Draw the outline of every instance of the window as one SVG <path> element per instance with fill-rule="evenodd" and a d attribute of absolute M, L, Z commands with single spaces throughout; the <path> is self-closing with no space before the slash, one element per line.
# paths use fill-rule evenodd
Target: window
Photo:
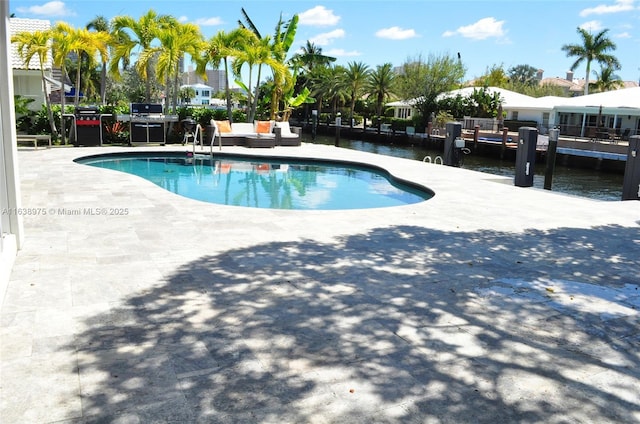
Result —
<path fill-rule="evenodd" d="M 542 114 L 542 125 L 546 128 L 550 127 L 549 126 L 549 120 L 550 114 L 546 112 Z"/>
<path fill-rule="evenodd" d="M 210 91 L 208 90 L 203 90 L 202 92 L 202 96 L 205 97 L 210 97 Z"/>
<path fill-rule="evenodd" d="M 512 120 L 518 120 L 518 111 L 513 111 L 511 112 L 512 116 Z"/>
<path fill-rule="evenodd" d="M 209 105 L 209 103 L 208 99 L 203 99 L 202 101 L 201 99 L 201 104 L 204 105 Z"/>

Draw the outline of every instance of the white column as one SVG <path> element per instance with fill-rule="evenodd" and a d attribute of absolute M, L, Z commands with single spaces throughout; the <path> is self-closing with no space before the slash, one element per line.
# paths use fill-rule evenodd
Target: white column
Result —
<path fill-rule="evenodd" d="M 18 167 L 13 88 L 12 65 L 10 53 L 9 1 L 0 3 L 0 43 L 0 93 L 4 93 L 0 98 L 0 137 L 2 142 L 0 150 L 0 207 L 3 211 L 0 221 L 0 226 L 3 242 L 0 253 L 10 250 L 6 243 L 16 244 L 13 250 L 21 248 L 23 237 L 23 228 L 22 217 L 14 211 L 21 206 Z"/>

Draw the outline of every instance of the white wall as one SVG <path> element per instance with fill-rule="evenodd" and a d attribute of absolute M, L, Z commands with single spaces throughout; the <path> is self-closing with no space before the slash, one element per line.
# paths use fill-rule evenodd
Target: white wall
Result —
<path fill-rule="evenodd" d="M 42 107 L 45 101 L 44 94 L 45 96 L 42 86 L 42 79 L 39 71 L 14 69 L 13 72 L 13 83 L 14 93 L 23 97 L 34 99 L 34 101 L 29 106 L 30 110 L 39 111 Z"/>
<path fill-rule="evenodd" d="M 10 271 L 17 251 L 22 246 L 23 234 L 22 216 L 13 212 L 21 206 L 19 185 L 17 151 L 13 94 L 13 81 L 9 49 L 10 45 L 8 1 L 0 3 L 0 56 L 0 93 L 4 93 L 0 98 L 0 137 L 1 141 L 0 150 L 0 211 L 5 211 L 0 216 L 0 298 L 3 298 Z"/>

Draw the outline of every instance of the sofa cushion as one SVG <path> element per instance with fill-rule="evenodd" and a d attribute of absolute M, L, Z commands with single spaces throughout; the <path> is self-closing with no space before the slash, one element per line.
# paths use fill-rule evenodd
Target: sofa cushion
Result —
<path fill-rule="evenodd" d="M 225 121 L 215 121 L 215 125 L 219 133 L 231 133 L 232 131 L 231 125 L 228 120 L 223 120 Z"/>
<path fill-rule="evenodd" d="M 261 134 L 269 134 L 272 132 L 273 126 L 273 121 L 255 121 L 255 129 L 256 133 Z"/>
<path fill-rule="evenodd" d="M 254 135 L 256 134 L 253 123 L 238 123 L 234 122 L 231 126 L 231 132 L 235 135 Z"/>

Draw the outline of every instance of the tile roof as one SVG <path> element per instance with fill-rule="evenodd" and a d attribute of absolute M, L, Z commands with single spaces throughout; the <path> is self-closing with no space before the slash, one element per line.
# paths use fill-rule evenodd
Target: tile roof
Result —
<path fill-rule="evenodd" d="M 21 32 L 31 32 L 49 30 L 51 27 L 51 22 L 48 20 L 17 18 L 10 18 L 10 35 L 12 36 Z M 27 67 L 25 67 L 24 63 L 17 49 L 16 45 L 12 43 L 11 46 L 11 53 L 12 69 L 40 69 L 39 61 L 37 57 L 32 58 Z M 52 69 L 51 56 L 49 55 L 44 69 Z"/>

